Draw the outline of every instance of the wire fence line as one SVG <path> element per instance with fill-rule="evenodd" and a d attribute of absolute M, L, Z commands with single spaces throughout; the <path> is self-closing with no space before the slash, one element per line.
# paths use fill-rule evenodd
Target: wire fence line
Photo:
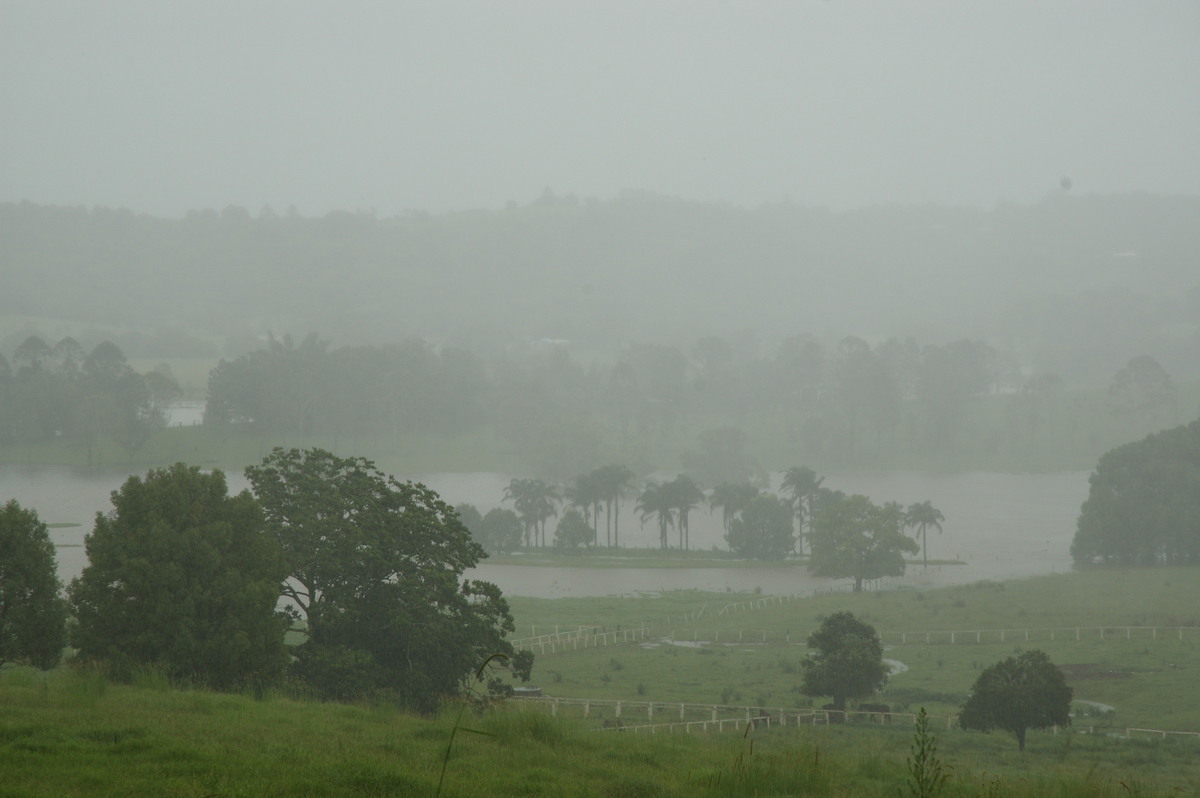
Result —
<path fill-rule="evenodd" d="M 548 708 L 552 716 L 601 720 L 598 730 L 640 733 L 697 733 L 743 731 L 749 726 L 768 728 L 835 725 L 845 723 L 856 725 L 886 725 L 902 723 L 915 726 L 918 718 L 917 713 L 884 711 L 852 710 L 845 711 L 801 708 L 771 708 L 744 706 L 608 699 L 558 698 L 543 697 L 513 697 L 510 701 Z M 1200 741 L 1200 732 L 1111 726 L 1077 725 L 1071 729 L 1076 733 L 1099 734 L 1126 739 L 1161 739 L 1176 738 Z M 942 716 L 926 714 L 927 720 L 946 731 L 960 729 L 956 715 Z M 1051 729 L 1054 735 L 1061 730 L 1056 726 Z"/>
<path fill-rule="evenodd" d="M 1200 627 L 1112 626 L 1073 626 L 1067 627 L 907 631 L 883 631 L 878 633 L 884 645 L 949 645 L 972 644 L 1117 641 L 1122 640 L 1200 641 Z M 759 629 L 658 629 L 642 626 L 608 631 L 601 627 L 585 627 L 510 641 L 516 650 L 527 649 L 539 654 L 552 654 L 589 648 L 639 643 L 656 642 L 679 645 L 762 645 L 766 644 L 791 645 L 794 639 L 790 631 Z M 795 637 L 796 644 L 803 644 L 807 638 L 801 635 Z"/>

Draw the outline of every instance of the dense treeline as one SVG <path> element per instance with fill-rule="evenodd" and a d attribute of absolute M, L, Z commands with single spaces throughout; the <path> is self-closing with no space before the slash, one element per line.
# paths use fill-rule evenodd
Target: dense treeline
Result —
<path fill-rule="evenodd" d="M 1109 451 L 1099 461 L 1090 479 L 1089 496 L 1083 504 L 1071 550 L 1076 563 L 1103 563 L 1125 565 L 1169 565 L 1200 564 L 1200 419 L 1187 425 L 1161 432 Z"/>
<path fill-rule="evenodd" d="M 787 203 L 747 210 L 630 193 L 604 202 L 546 195 L 533 202 L 500 210 L 385 218 L 339 212 L 320 218 L 236 208 L 192 213 L 182 219 L 157 219 L 118 210 L 0 204 L 0 274 L 6 275 L 0 313 L 129 326 L 131 319 L 149 333 L 116 341 L 130 357 L 237 356 L 255 333 L 318 330 L 354 345 L 419 336 L 485 353 L 514 341 L 559 338 L 607 356 L 629 341 L 662 341 L 677 345 L 710 334 L 746 333 L 773 347 L 785 337 L 806 331 L 833 342 L 853 332 L 871 341 L 912 336 L 940 344 L 958 337 L 1006 342 L 1030 371 L 1059 373 L 1068 385 L 1102 385 L 1119 365 L 1137 354 L 1150 353 L 1181 381 L 1200 377 L 1200 293 L 1194 264 L 1200 249 L 1200 201 L 1188 198 L 1055 196 L 1035 206 L 1000 206 L 991 210 L 891 207 L 839 213 Z"/>
<path fill-rule="evenodd" d="M 484 356 L 415 339 L 392 345 L 333 347 L 312 334 L 299 343 L 287 337 L 218 365 L 211 374 L 205 420 L 210 425 L 242 429 L 266 436 L 362 436 L 396 445 L 417 434 L 440 436 L 484 429 L 497 435 L 525 467 L 539 476 L 565 479 L 606 462 L 623 461 L 643 472 L 683 468 L 704 486 L 756 478 L 798 456 L 824 467 L 879 466 L 1069 467 L 1092 461 L 1104 448 L 1177 422 L 1186 409 L 1169 374 L 1150 356 L 1135 357 L 1113 375 L 1106 392 L 1072 392 L 1055 373 L 1025 375 L 1013 354 L 979 341 L 960 340 L 941 345 L 891 338 L 875 345 L 851 336 L 831 346 L 812 336 L 790 337 L 767 356 L 741 351 L 728 340 L 709 335 L 687 350 L 660 344 L 627 345 L 613 361 L 579 362 L 565 345 L 545 341 Z"/>
<path fill-rule="evenodd" d="M 169 372 L 159 370 L 140 375 L 130 367 L 119 347 L 105 340 L 86 353 L 74 338 L 65 337 L 52 346 L 38 336 L 29 336 L 15 349 L 11 362 L 0 353 L 0 445 L 40 443 L 61 438 L 85 447 L 90 465 L 101 436 L 113 439 L 132 456 L 165 422 L 164 408 L 181 393 Z"/>

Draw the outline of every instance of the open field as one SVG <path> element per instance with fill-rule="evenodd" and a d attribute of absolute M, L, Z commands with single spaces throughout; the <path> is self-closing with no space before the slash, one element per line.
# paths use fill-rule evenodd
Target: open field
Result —
<path fill-rule="evenodd" d="M 0 675 L 0 773 L 0 796 L 259 796 L 434 795 L 458 713 L 453 709 L 436 718 L 411 717 L 387 708 L 317 704 L 269 694 L 262 699 L 172 689 L 150 675 L 131 686 L 106 684 L 96 673 L 63 670 L 45 676 L 7 667 Z M 486 734 L 457 733 L 453 742 L 442 793 L 447 796 L 513 795 L 556 796 L 894 796 L 903 784 L 912 731 L 905 726 L 753 729 L 721 734 L 617 734 L 592 731 L 583 723 L 509 705 L 479 716 L 465 712 L 460 724 Z M 1069 735 L 1035 735 L 1024 755 L 1001 735 L 938 734 L 939 755 L 954 771 L 946 796 L 1119 796 L 1198 795 L 1200 746 L 1188 741 L 1155 742 Z"/>
<path fill-rule="evenodd" d="M 885 657 L 899 664 L 880 699 L 898 712 L 914 712 L 922 705 L 933 715 L 954 716 L 982 668 L 1022 650 L 1041 648 L 1059 665 L 1071 665 L 1080 727 L 1123 731 L 1129 727 L 1200 732 L 1200 708 L 1191 698 L 1200 662 L 1200 588 L 1193 571 L 1180 568 L 1133 571 L 1098 570 L 1003 583 L 989 582 L 925 592 L 901 591 L 798 597 L 784 602 L 759 595 L 681 591 L 635 598 L 555 599 L 511 598 L 520 637 L 530 645 L 591 623 L 610 631 L 644 628 L 636 642 L 592 648 L 564 643 L 546 648 L 535 664 L 534 681 L 551 696 L 788 708 L 819 707 L 825 701 L 801 695 L 799 685 L 805 638 L 832 612 L 850 610 L 876 627 L 885 642 Z M 1111 713 L 1081 702 L 1112 706 Z"/>

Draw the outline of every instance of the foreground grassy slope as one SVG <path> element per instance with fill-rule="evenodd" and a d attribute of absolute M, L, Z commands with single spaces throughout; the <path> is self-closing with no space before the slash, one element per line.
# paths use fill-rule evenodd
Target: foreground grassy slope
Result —
<path fill-rule="evenodd" d="M 170 689 L 150 678 L 135 686 L 107 685 L 95 674 L 60 671 L 45 677 L 10 668 L 0 673 L 0 796 L 261 796 L 434 795 L 456 715 L 453 711 L 433 719 L 408 716 L 389 709 L 308 703 L 269 695 L 265 700 Z M 444 796 L 516 795 L 543 796 L 894 796 L 903 783 L 911 735 L 905 727 L 797 728 L 690 736 L 599 733 L 573 721 L 549 718 L 544 712 L 503 707 L 482 716 L 465 715 L 464 722 L 488 735 L 458 733 L 449 761 Z M 950 796 L 1101 796 L 1136 795 L 1197 795 L 1199 747 L 1192 743 L 1039 736 L 1023 756 L 998 735 L 945 735 L 939 741 L 942 758 L 954 767 Z"/>

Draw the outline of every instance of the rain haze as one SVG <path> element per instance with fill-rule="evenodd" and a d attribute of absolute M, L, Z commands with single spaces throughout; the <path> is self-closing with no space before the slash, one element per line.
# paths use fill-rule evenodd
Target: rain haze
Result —
<path fill-rule="evenodd" d="M 0 0 L 0 706 L 16 720 L 0 733 L 0 773 L 18 794 L 195 794 L 632 795 L 898 795 L 900 780 L 1001 796 L 1026 794 L 1168 795 L 1200 785 L 1200 702 L 1193 701 L 1200 654 L 1200 3 L 1079 1 L 507 2 L 112 2 Z M 333 715 L 335 701 L 405 710 Z M 687 735 L 592 735 L 591 731 L 686 731 Z"/>
<path fill-rule="evenodd" d="M 380 213 L 496 208 L 529 201 L 544 190 L 605 199 L 631 188 L 692 200 L 754 205 L 783 199 L 841 210 L 883 203 L 992 204 L 1037 201 L 1069 179 L 1078 193 L 1200 194 L 1200 165 L 1193 152 L 1200 135 L 1200 8 L 1194 3 L 1041 2 L 913 3 L 870 2 L 290 3 L 8 2 L 0 6 L 0 201 L 125 207 L 148 214 L 178 216 L 198 208 L 293 206 L 306 215 L 346 209 Z"/>

